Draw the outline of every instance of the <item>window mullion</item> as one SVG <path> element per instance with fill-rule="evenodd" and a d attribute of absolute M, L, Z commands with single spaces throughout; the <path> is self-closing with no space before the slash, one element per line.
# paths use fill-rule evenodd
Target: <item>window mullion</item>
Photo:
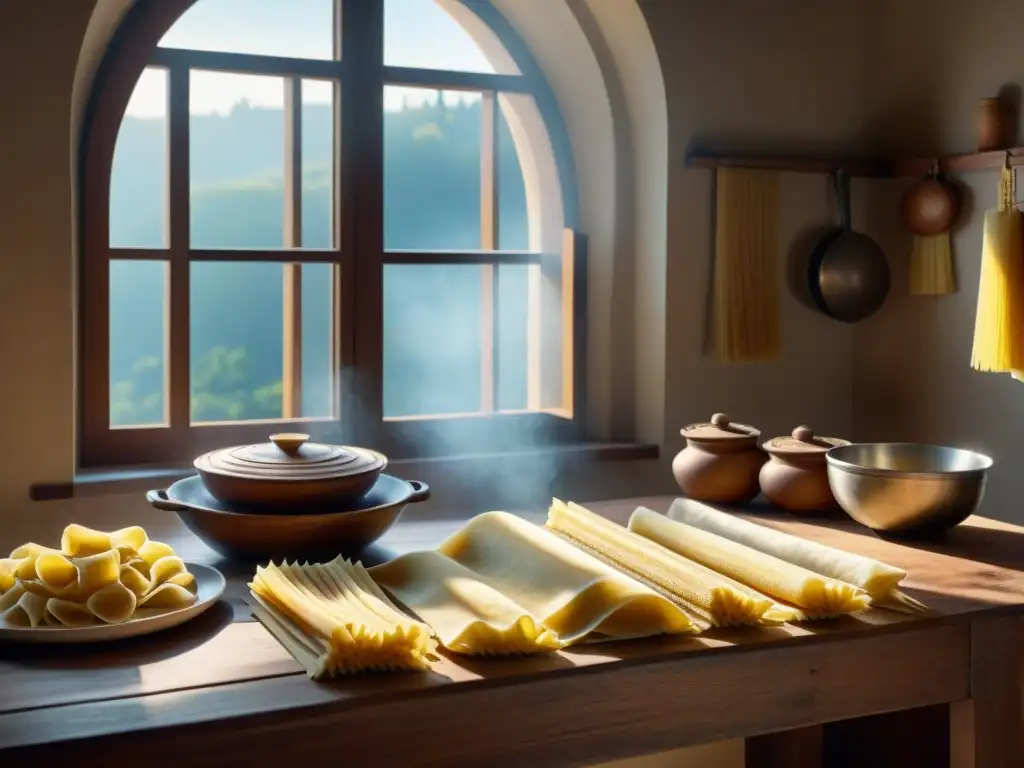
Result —
<path fill-rule="evenodd" d="M 185 67 L 173 67 L 168 70 L 168 112 L 169 118 L 167 155 L 169 192 L 167 217 L 170 270 L 168 285 L 169 296 L 166 304 L 169 316 L 165 326 L 168 335 L 167 344 L 169 350 L 168 381 L 169 421 L 172 433 L 185 440 L 191 419 L 190 350 L 190 116 L 190 71 Z"/>
<path fill-rule="evenodd" d="M 492 90 L 482 93 L 481 114 L 480 181 L 481 187 L 481 249 L 485 251 L 496 251 L 499 245 L 497 135 L 496 95 Z M 498 292 L 499 268 L 495 263 L 481 266 L 481 412 L 490 413 L 497 409 L 498 395 L 498 337 L 497 333 L 499 296 Z"/>
<path fill-rule="evenodd" d="M 363 444 L 379 445 L 383 410 L 383 51 L 384 23 L 383 0 L 346 0 L 341 33 L 344 59 L 341 94 L 341 186 L 340 205 L 343 254 L 352 254 L 342 262 L 350 267 L 342 277 L 346 285 L 343 298 L 351 303 L 346 315 L 353 319 L 351 361 L 345 368 L 353 373 L 345 380 L 343 414 L 354 439 Z"/>
<path fill-rule="evenodd" d="M 302 241 L 302 80 L 296 76 L 284 80 L 284 158 L 285 164 L 283 189 L 284 223 L 284 248 L 301 248 Z M 302 414 L 302 265 L 291 261 L 283 265 L 282 338 L 282 417 L 286 419 L 300 418 Z"/>

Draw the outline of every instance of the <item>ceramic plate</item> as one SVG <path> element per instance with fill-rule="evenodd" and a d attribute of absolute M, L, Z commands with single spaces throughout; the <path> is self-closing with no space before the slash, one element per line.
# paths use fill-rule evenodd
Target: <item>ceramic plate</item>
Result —
<path fill-rule="evenodd" d="M 0 641 L 15 641 L 31 643 L 86 643 L 110 641 L 144 635 L 170 628 L 181 624 L 200 615 L 213 606 L 225 591 L 226 583 L 224 576 L 212 567 L 190 563 L 186 563 L 187 570 L 195 576 L 198 601 L 186 608 L 141 615 L 121 624 L 103 624 L 80 627 L 57 627 L 47 626 L 32 628 L 0 627 Z"/>

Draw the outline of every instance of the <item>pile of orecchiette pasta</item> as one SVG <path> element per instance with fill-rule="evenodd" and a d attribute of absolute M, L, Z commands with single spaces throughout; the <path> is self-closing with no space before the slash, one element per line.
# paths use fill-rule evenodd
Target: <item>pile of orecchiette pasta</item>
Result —
<path fill-rule="evenodd" d="M 169 545 L 150 539 L 142 527 L 132 526 L 108 533 L 73 524 L 64 529 L 59 550 L 30 542 L 15 549 L 8 558 L 0 558 L 0 627 L 76 627 L 102 623 L 118 624 L 138 616 L 187 607 L 197 600 L 195 579 Z"/>

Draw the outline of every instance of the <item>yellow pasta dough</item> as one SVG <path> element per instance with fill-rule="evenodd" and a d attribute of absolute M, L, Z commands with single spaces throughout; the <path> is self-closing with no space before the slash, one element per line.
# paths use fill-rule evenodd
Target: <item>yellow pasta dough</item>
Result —
<path fill-rule="evenodd" d="M 667 515 L 675 520 L 727 538 L 827 577 L 836 579 L 858 586 L 871 596 L 873 605 L 910 613 L 927 611 L 926 607 L 900 590 L 900 584 L 907 575 L 906 571 L 876 560 L 844 551 L 747 521 L 691 499 L 675 499 Z"/>
<path fill-rule="evenodd" d="M 408 554 L 370 570 L 372 578 L 405 605 L 414 606 L 418 617 L 432 628 L 445 648 L 456 653 L 494 655 L 526 653 L 556 649 L 564 645 L 555 633 L 543 627 L 537 617 L 486 583 L 474 572 L 457 562 L 437 552 L 427 551 Z"/>
<path fill-rule="evenodd" d="M 630 531 L 574 503 L 567 504 L 555 498 L 551 506 L 546 527 L 616 568 L 631 575 L 680 605 L 703 627 L 766 624 L 775 624 L 795 619 L 793 609 L 775 603 L 771 598 Z"/>
<path fill-rule="evenodd" d="M 337 674 L 377 669 L 426 669 L 434 655 L 436 645 L 429 627 L 401 613 L 366 574 L 362 565 L 338 558 L 326 564 L 270 564 L 258 569 L 250 585 L 254 614 L 314 679 Z"/>
<path fill-rule="evenodd" d="M 167 544 L 149 539 L 143 528 L 134 526 L 108 533 L 73 524 L 66 527 L 61 538 L 61 550 L 54 549 L 30 542 L 15 549 L 8 558 L 0 559 L 0 624 L 18 627 L 56 626 L 82 626 L 98 623 L 120 623 L 130 620 L 143 605 L 149 612 L 183 608 L 195 602 L 196 583 L 183 562 Z"/>
<path fill-rule="evenodd" d="M 856 612 L 870 606 L 870 597 L 863 589 L 839 580 L 826 577 L 726 538 L 682 523 L 641 507 L 634 512 L 629 521 L 629 529 L 680 554 L 776 599 L 797 607 L 808 619 L 823 618 Z"/>
<path fill-rule="evenodd" d="M 593 634 L 610 637 L 634 637 L 670 633 L 693 633 L 700 628 L 679 606 L 645 585 L 611 567 L 541 527 L 504 512 L 488 512 L 474 518 L 438 548 L 433 558 L 421 558 L 411 567 L 404 562 L 410 555 L 371 570 L 370 575 L 378 579 L 410 610 L 431 624 L 445 642 L 445 638 L 462 653 L 489 653 L 500 647 L 499 642 L 518 643 L 531 622 L 552 634 L 541 641 L 547 648 L 579 641 Z"/>

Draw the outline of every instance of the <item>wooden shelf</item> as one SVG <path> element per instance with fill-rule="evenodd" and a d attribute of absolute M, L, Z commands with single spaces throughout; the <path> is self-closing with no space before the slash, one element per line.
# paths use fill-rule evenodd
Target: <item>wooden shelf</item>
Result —
<path fill-rule="evenodd" d="M 941 172 L 951 174 L 957 174 L 1002 167 L 1006 154 L 1010 153 L 1011 167 L 1024 167 L 1024 146 L 1008 150 L 930 157 L 895 158 L 833 157 L 768 156 L 695 153 L 687 155 L 685 163 L 687 167 L 713 169 L 721 167 L 733 167 L 805 173 L 831 174 L 843 167 L 852 176 L 871 178 L 919 177 L 927 175 L 937 161 Z"/>

